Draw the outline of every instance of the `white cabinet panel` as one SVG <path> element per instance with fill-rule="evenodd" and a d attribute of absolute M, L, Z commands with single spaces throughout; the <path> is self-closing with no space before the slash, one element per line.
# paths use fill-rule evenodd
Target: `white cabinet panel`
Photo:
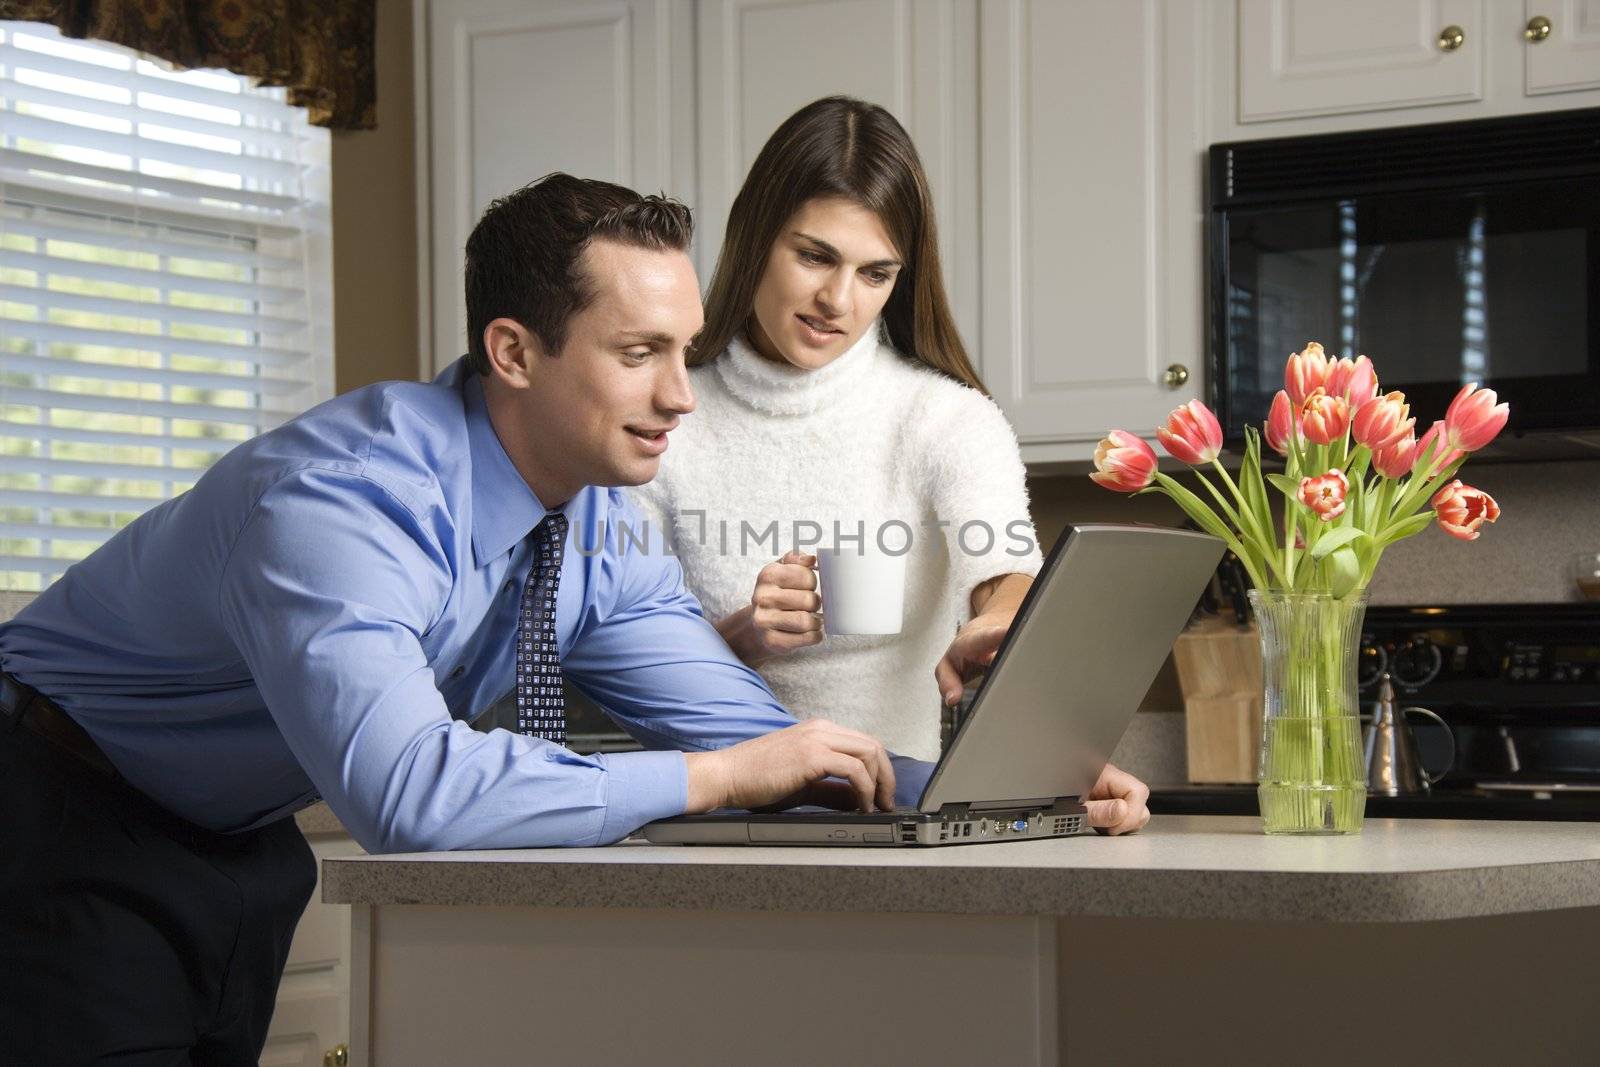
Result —
<path fill-rule="evenodd" d="M 700 232 L 713 259 L 720 245 L 727 211 L 758 151 L 782 120 L 814 99 L 837 94 L 856 96 L 887 108 L 906 124 L 911 100 L 911 10 L 908 0 L 715 0 L 699 7 L 702 210 Z"/>
<path fill-rule="evenodd" d="M 983 328 L 986 381 L 1026 445 L 1097 438 L 1113 426 L 1149 434 L 1171 408 L 1200 393 L 1204 346 L 1201 295 L 1203 112 L 1199 15 L 1195 5 L 1155 0 L 1060 4 L 1038 0 L 1000 0 L 982 5 Z M 1183 364 L 1189 380 L 1176 390 L 1162 380 L 1169 364 Z M 1084 32 L 1093 26 L 1116 27 L 1115 34 Z"/>
<path fill-rule="evenodd" d="M 762 145 L 783 120 L 804 105 L 829 95 L 851 95 L 885 107 L 909 129 L 927 171 L 940 225 L 940 248 L 957 323 L 970 347 L 977 337 L 978 313 L 976 107 L 976 9 L 971 0 L 707 0 L 698 6 L 698 84 L 700 148 L 700 197 L 697 203 L 697 264 L 706 282 L 718 253 L 731 203 Z"/>
<path fill-rule="evenodd" d="M 320 870 L 324 858 L 364 854 L 359 845 L 343 834 L 310 836 L 309 841 L 319 869 L 317 886 L 295 932 L 260 1061 L 261 1067 L 322 1067 L 324 1054 L 350 1038 L 351 943 L 349 906 L 324 904 L 321 899 Z"/>
<path fill-rule="evenodd" d="M 1343 0 L 1335 5 L 1322 0 L 1238 0 L 1239 122 L 1482 100 L 1484 93 L 1488 45 L 1484 0 Z M 1459 26 L 1465 38 L 1457 49 L 1445 50 L 1438 43 L 1442 30 Z"/>
<path fill-rule="evenodd" d="M 304 988 L 299 975 L 286 975 L 279 992 L 279 997 L 267 1039 L 258 1062 L 259 1067 L 323 1067 L 327 1053 L 342 1043 L 348 1044 L 346 1015 L 341 1014 L 339 997 L 326 990 Z M 348 976 L 345 972 L 343 1000 L 348 1001 Z"/>
<path fill-rule="evenodd" d="M 1525 90 L 1530 95 L 1567 92 L 1586 89 L 1600 89 L 1600 0 L 1525 0 L 1526 18 L 1544 17 L 1550 21 L 1550 33 L 1544 40 L 1526 44 L 1527 58 Z"/>
<path fill-rule="evenodd" d="M 690 52 L 692 13 L 686 0 L 532 0 L 438 0 L 430 5 L 428 31 L 432 240 L 434 364 L 440 368 L 466 350 L 463 286 L 463 246 L 480 214 L 492 200 L 554 170 L 614 181 L 645 191 L 666 191 L 694 204 Z"/>
<path fill-rule="evenodd" d="M 466 170 L 471 176 L 469 207 L 477 213 L 495 197 L 519 187 L 542 171 L 548 160 L 573 173 L 615 181 L 631 177 L 634 123 L 630 112 L 631 52 L 626 8 L 586 19 L 552 19 L 540 25 L 523 25 L 498 34 L 464 34 L 457 40 L 468 83 L 466 100 L 469 143 L 492 148 L 472 158 Z"/>
<path fill-rule="evenodd" d="M 1174 405 L 1201 393 L 1203 361 L 1203 117 L 1208 107 L 1206 6 L 1181 0 L 726 0 L 618 0 L 614 2 L 437 0 L 429 11 L 431 196 L 436 359 L 452 360 L 465 345 L 460 248 L 487 199 L 551 169 L 567 169 L 675 192 L 697 211 L 696 259 L 704 281 L 715 262 L 731 201 L 761 146 L 784 117 L 819 97 L 844 92 L 881 104 L 906 123 L 927 169 L 938 212 L 942 260 L 958 326 L 984 378 L 1016 426 L 1029 459 L 1060 459 L 1118 425 L 1148 433 Z M 1190 377 L 1177 389 L 1162 380 L 1170 364 L 1182 365 Z"/>

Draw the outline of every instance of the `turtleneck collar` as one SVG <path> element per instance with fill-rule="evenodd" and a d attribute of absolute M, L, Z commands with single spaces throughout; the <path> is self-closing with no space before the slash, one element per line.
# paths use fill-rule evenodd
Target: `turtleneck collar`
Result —
<path fill-rule="evenodd" d="M 807 370 L 769 360 L 758 354 L 742 334 L 736 335 L 725 352 L 713 361 L 714 368 L 731 394 L 752 407 L 772 415 L 801 415 L 813 413 L 848 396 L 878 357 L 881 322 L 875 321 L 857 342 L 829 364 L 816 370 Z"/>

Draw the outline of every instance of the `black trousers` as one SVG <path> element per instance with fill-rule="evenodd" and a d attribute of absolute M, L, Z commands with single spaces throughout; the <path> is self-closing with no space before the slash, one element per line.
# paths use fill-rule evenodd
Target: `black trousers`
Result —
<path fill-rule="evenodd" d="M 216 834 L 179 819 L 123 782 L 104 777 L 24 726 L 7 732 L 0 719 L 0 1063 L 24 1065 L 114 1064 L 135 1067 L 257 1064 L 295 927 L 315 885 L 316 867 L 310 848 L 291 817 L 242 834 Z"/>

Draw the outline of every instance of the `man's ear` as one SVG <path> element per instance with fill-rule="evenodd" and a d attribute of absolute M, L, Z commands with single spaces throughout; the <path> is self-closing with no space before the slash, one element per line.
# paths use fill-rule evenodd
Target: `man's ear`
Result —
<path fill-rule="evenodd" d="M 536 366 L 543 349 L 538 339 L 517 320 L 507 317 L 493 319 L 485 327 L 483 340 L 491 371 L 491 375 L 512 388 L 527 388 L 531 383 Z"/>

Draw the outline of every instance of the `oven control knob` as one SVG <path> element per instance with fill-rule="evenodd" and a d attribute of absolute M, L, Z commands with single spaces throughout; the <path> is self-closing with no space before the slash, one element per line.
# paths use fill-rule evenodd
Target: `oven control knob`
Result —
<path fill-rule="evenodd" d="M 1408 687 L 1419 687 L 1433 680 L 1441 670 L 1443 662 L 1442 652 L 1433 642 L 1424 636 L 1418 635 L 1399 647 L 1391 658 L 1391 672 L 1395 682 Z"/>
<path fill-rule="evenodd" d="M 1384 647 L 1373 642 L 1370 636 L 1365 636 L 1358 652 L 1358 688 L 1365 690 L 1375 684 L 1389 665 L 1389 656 Z"/>

